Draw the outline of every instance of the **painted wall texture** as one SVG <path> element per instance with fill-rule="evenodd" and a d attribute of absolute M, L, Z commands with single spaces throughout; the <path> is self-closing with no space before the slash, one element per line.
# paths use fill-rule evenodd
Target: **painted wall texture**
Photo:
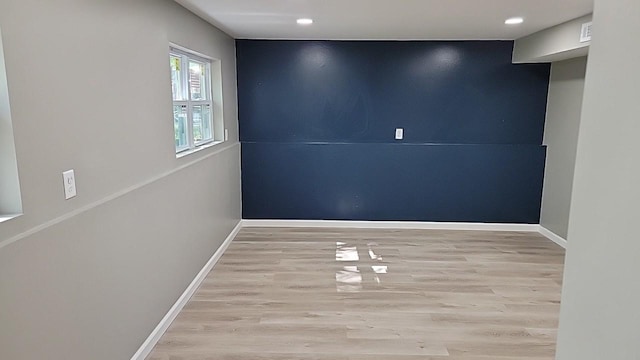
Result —
<path fill-rule="evenodd" d="M 171 0 L 68 0 L 51 2 L 32 0 L 1 0 L 0 22 L 24 215 L 0 224 L 0 359 L 101 360 L 130 359 L 240 220 L 240 147 L 237 136 L 235 41 Z M 221 60 L 222 68 L 225 124 L 230 141 L 179 159 L 175 156 L 169 61 L 169 43 L 175 43 Z M 62 184 L 62 171 L 75 168 L 78 196 L 65 202 Z"/>
<path fill-rule="evenodd" d="M 240 134 L 242 145 L 243 216 L 247 218 L 369 220 L 399 220 L 538 223 L 546 149 L 542 145 L 550 68 L 548 64 L 512 65 L 511 60 L 513 43 L 502 41 L 417 42 L 343 41 L 284 41 L 236 40 Z M 404 128 L 404 140 L 394 140 L 395 128 Z"/>
<path fill-rule="evenodd" d="M 577 146 L 587 61 L 586 57 L 553 63 L 550 80 L 549 95 L 544 143 L 547 147 L 547 154 L 541 211 L 540 224 L 549 230 L 567 240 L 567 238 L 571 199 Z"/>
<path fill-rule="evenodd" d="M 633 0 L 594 0 L 594 34 L 586 72 L 582 112 L 579 131 L 568 234 L 569 239 L 566 255 L 556 356 L 556 360 L 640 359 L 640 313 L 637 308 L 640 301 L 640 273 L 638 229 L 640 194 L 640 143 L 637 136 L 640 132 L 638 90 L 640 75 L 637 66 L 640 59 L 640 48 L 629 44 L 629 40 L 640 36 L 640 23 L 637 16 L 640 12 L 640 2 Z"/>

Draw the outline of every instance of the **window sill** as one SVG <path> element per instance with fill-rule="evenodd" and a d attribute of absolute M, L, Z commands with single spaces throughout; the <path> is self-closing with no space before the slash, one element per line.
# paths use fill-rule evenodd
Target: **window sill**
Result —
<path fill-rule="evenodd" d="M 183 151 L 176 154 L 176 158 L 178 159 L 198 152 L 212 147 L 216 145 L 224 143 L 224 141 L 213 141 L 199 146 L 194 149 L 188 150 Z"/>
<path fill-rule="evenodd" d="M 18 214 L 6 215 L 0 214 L 0 223 L 11 220 L 18 217 L 22 215 L 23 214 Z"/>

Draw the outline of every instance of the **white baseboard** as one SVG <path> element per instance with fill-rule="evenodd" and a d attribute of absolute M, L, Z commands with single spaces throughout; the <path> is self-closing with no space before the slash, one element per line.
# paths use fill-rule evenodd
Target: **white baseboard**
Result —
<path fill-rule="evenodd" d="M 562 247 L 566 249 L 567 245 L 567 240 L 547 229 L 541 225 L 539 225 L 539 233 L 557 244 Z"/>
<path fill-rule="evenodd" d="M 209 273 L 222 256 L 230 244 L 242 227 L 242 221 L 240 221 L 213 255 L 178 299 L 134 355 L 132 356 L 131 360 L 144 360 L 151 352 L 154 347 L 189 300 L 194 294 Z"/>
<path fill-rule="evenodd" d="M 333 220 L 264 220 L 242 219 L 242 227 L 304 227 L 327 228 L 361 228 L 384 229 L 429 229 L 452 230 L 474 230 L 497 231 L 506 231 L 539 232 L 539 224 L 516 224 L 494 223 L 474 223 L 452 222 L 418 222 L 396 221 L 355 221 Z"/>

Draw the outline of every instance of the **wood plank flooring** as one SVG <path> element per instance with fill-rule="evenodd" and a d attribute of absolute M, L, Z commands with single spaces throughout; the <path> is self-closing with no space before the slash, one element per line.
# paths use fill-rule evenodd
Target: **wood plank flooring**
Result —
<path fill-rule="evenodd" d="M 508 359 L 537 360 L 554 358 L 564 255 L 564 250 L 540 235 L 531 233 L 464 231 L 267 228 L 245 228 L 238 235 L 204 283 L 156 346 L 149 359 L 160 360 L 212 359 L 221 360 L 501 360 Z"/>

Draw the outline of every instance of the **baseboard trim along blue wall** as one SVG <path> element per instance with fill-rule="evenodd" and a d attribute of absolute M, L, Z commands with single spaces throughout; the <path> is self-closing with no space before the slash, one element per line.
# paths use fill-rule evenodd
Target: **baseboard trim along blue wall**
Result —
<path fill-rule="evenodd" d="M 539 218 L 546 149 L 542 144 L 550 66 L 546 64 L 511 65 L 512 41 L 432 41 L 414 42 L 364 41 L 291 41 L 237 40 L 237 51 L 239 116 L 242 158 L 243 219 L 279 219 L 473 222 L 538 224 Z M 404 128 L 404 140 L 394 140 L 395 128 Z"/>

